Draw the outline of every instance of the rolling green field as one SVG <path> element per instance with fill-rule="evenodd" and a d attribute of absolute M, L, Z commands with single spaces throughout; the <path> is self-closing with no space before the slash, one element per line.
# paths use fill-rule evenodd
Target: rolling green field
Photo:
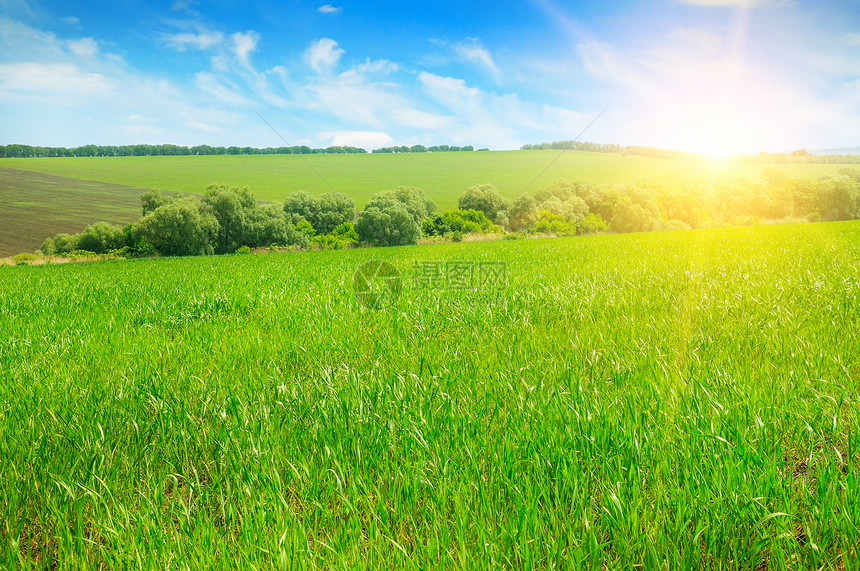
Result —
<path fill-rule="evenodd" d="M 514 199 L 530 185 L 532 192 L 560 178 L 588 180 L 595 183 L 635 181 L 647 177 L 671 189 L 692 178 L 709 179 L 722 176 L 751 176 L 769 168 L 779 168 L 792 177 L 813 179 L 826 174 L 834 174 L 846 165 L 776 165 L 686 160 L 674 160 L 571 151 L 503 151 L 399 154 L 134 157 L 0 159 L 0 257 L 37 249 L 44 239 L 59 232 L 77 233 L 88 225 L 101 220 L 124 224 L 137 220 L 139 206 L 136 197 L 148 187 L 199 195 L 211 182 L 248 187 L 261 201 L 281 201 L 297 189 L 319 194 L 336 188 L 354 199 L 359 208 L 377 192 L 401 186 L 419 186 L 443 210 L 456 207 L 458 197 L 472 184 L 494 183 L 503 195 Z"/>
<path fill-rule="evenodd" d="M 147 189 L 87 180 L 70 178 L 6 168 L 0 164 L 0 257 L 9 256 L 23 252 L 31 252 L 40 246 L 45 239 L 60 232 L 77 233 L 91 223 L 102 221 L 118 224 L 132 222 L 140 216 L 141 209 L 139 195 Z"/>
<path fill-rule="evenodd" d="M 352 197 L 360 208 L 375 193 L 401 186 L 419 186 L 443 209 L 454 208 L 462 192 L 474 184 L 493 183 L 505 197 L 516 198 L 559 155 L 559 151 L 496 151 L 476 152 L 340 155 L 260 155 L 236 156 L 121 157 L 0 159 L 0 166 L 131 186 L 200 193 L 211 183 L 250 187 L 260 201 L 281 201 L 297 189 L 316 194 L 336 189 Z M 779 168 L 793 178 L 816 178 L 824 174 L 834 174 L 846 165 L 797 164 L 776 165 L 688 160 L 675 160 L 572 151 L 567 151 L 535 182 L 531 190 L 536 190 L 560 178 L 587 180 L 596 183 L 633 181 L 647 177 L 670 188 L 692 178 L 710 179 L 716 176 L 748 176 L 769 168 Z"/>
<path fill-rule="evenodd" d="M 860 564 L 860 395 L 860 222 L 241 256 L 139 260 L 42 267 L 0 266 L 0 511 L 0 565 L 25 567 L 264 568 L 433 568 L 856 569 Z M 496 297 L 482 290 L 427 291 L 410 277 L 414 262 L 505 262 L 508 285 Z M 392 306 L 378 312 L 363 308 L 352 294 L 352 275 L 362 263 L 377 258 L 391 262 L 404 274 L 404 291 Z"/>

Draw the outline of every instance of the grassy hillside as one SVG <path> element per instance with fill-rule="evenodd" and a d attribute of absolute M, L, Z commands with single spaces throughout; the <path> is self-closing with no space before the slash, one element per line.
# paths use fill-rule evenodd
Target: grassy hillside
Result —
<path fill-rule="evenodd" d="M 443 209 L 456 207 L 457 199 L 469 185 L 491 182 L 512 199 L 533 183 L 532 192 L 560 178 L 589 180 L 596 183 L 633 181 L 647 177 L 671 189 L 692 178 L 753 175 L 767 168 L 780 168 L 791 177 L 812 178 L 835 173 L 845 165 L 772 165 L 686 160 L 674 160 L 571 151 L 559 155 L 559 151 L 514 151 L 502 152 L 330 155 L 129 157 L 0 159 L 0 234 L 0 257 L 36 249 L 45 238 L 61 231 L 76 232 L 95 221 L 132 222 L 137 218 L 137 197 L 144 187 L 198 194 L 212 182 L 250 187 L 260 201 L 280 201 L 296 190 L 307 190 L 317 194 L 337 189 L 352 197 L 360 208 L 375 193 L 400 186 L 419 186 Z"/>
<path fill-rule="evenodd" d="M 710 568 L 718 562 L 728 568 L 858 568 L 860 416 L 860 222 L 246 256 L 142 260 L 45 267 L 0 267 L 0 408 L 0 560 L 6 565 L 164 568 L 169 566 L 292 568 Z M 418 262 L 505 262 L 508 285 L 494 298 L 482 290 L 422 290 L 408 272 Z M 362 263 L 374 258 L 388 260 L 404 273 L 404 292 L 392 307 L 377 312 L 364 309 L 352 294 L 352 275 Z"/>
<path fill-rule="evenodd" d="M 103 182 L 70 178 L 6 168 L 0 162 L 0 258 L 23 252 L 31 252 L 40 246 L 44 239 L 60 232 L 77 233 L 87 225 L 102 220 L 119 224 L 134 221 L 140 214 L 140 203 L 139 196 L 145 189 Z"/>
<path fill-rule="evenodd" d="M 124 157 L 0 159 L 0 165 L 55 175 L 133 186 L 199 193 L 212 182 L 250 187 L 260 200 L 282 200 L 297 189 L 320 193 L 332 190 L 314 171 L 318 172 L 332 187 L 348 194 L 361 206 L 376 192 L 400 186 L 419 186 L 443 209 L 455 207 L 457 199 L 468 186 L 487 182 L 495 184 L 504 195 L 515 198 L 559 155 L 559 151 L 503 151 L 499 152 L 335 155 L 193 156 L 167 157 Z M 846 165 L 775 165 L 687 160 L 675 160 L 572 151 L 567 151 L 534 184 L 533 191 L 559 178 L 580 179 L 596 182 L 624 182 L 650 178 L 672 188 L 687 179 L 756 174 L 768 168 L 779 168 L 794 178 L 816 178 L 824 174 L 833 174 Z"/>

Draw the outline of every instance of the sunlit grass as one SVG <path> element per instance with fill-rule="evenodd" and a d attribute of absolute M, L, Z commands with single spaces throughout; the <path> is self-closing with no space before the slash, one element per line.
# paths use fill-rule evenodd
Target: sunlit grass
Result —
<path fill-rule="evenodd" d="M 0 562 L 27 567 L 170 567 L 601 568 L 857 568 L 860 515 L 858 469 L 858 378 L 860 371 L 860 223 L 842 223 L 247 256 L 123 261 L 61 266 L 0 268 L 0 505 Z M 361 262 L 385 258 L 404 272 L 417 260 L 506 261 L 509 287 L 496 301 L 440 299 L 407 289 L 395 305 L 379 313 L 362 308 L 351 295 L 352 275 Z"/>

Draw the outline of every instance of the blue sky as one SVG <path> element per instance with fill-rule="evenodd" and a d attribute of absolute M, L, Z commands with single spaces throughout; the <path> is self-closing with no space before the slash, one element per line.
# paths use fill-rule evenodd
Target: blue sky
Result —
<path fill-rule="evenodd" d="M 239 3 L 222 0 L 112 1 L 0 0 L 0 142 L 55 146 L 150 143 L 273 146 L 284 144 L 256 114 L 273 124 L 290 145 L 355 145 L 370 149 L 387 145 L 452 144 L 510 150 L 526 143 L 574 138 L 594 116 L 607 110 L 582 139 L 605 143 L 636 144 L 716 154 L 860 146 L 860 6 L 850 1 L 808 2 L 801 0 L 685 0 L 576 2 L 559 0 L 411 2 L 272 0 Z"/>

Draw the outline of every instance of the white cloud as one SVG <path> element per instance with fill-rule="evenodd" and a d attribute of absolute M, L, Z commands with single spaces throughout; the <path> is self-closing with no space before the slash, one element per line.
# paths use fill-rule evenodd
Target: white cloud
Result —
<path fill-rule="evenodd" d="M 324 14 L 336 14 L 342 11 L 342 7 L 336 7 L 328 4 L 318 7 L 317 11 Z"/>
<path fill-rule="evenodd" d="M 250 53 L 255 50 L 259 39 L 259 34 L 253 31 L 249 31 L 244 33 L 239 32 L 232 34 L 231 38 L 234 45 L 234 54 L 241 64 L 247 68 L 251 68 L 249 57 Z"/>
<path fill-rule="evenodd" d="M 454 117 L 447 115 L 442 115 L 413 109 L 407 108 L 392 111 L 391 118 L 398 124 L 403 126 L 417 129 L 436 130 L 441 130 L 446 128 L 456 121 Z"/>
<path fill-rule="evenodd" d="M 197 3 L 196 0 L 176 0 L 172 6 L 170 10 L 177 11 L 188 11 Z"/>
<path fill-rule="evenodd" d="M 481 45 L 480 41 L 476 38 L 470 38 L 458 43 L 454 47 L 455 53 L 462 59 L 468 62 L 475 64 L 486 72 L 490 73 L 494 78 L 498 79 L 499 71 L 489 51 Z"/>
<path fill-rule="evenodd" d="M 708 7 L 728 7 L 751 8 L 759 6 L 765 6 L 778 7 L 792 5 L 795 0 L 675 0 L 680 3 L 684 4 Z"/>
<path fill-rule="evenodd" d="M 80 23 L 80 19 L 76 17 L 72 16 L 70 16 L 62 19 L 63 22 L 70 25 L 76 25 Z"/>
<path fill-rule="evenodd" d="M 345 50 L 340 48 L 335 40 L 327 38 L 322 38 L 310 44 L 305 53 L 306 60 L 312 69 L 318 73 L 322 74 L 330 72 L 338 62 Z"/>
<path fill-rule="evenodd" d="M 16 64 L 0 64 L 0 90 L 13 92 L 20 91 L 38 92 L 40 94 L 105 94 L 114 88 L 115 82 L 100 74 L 84 72 L 75 65 L 63 63 L 20 63 Z"/>
<path fill-rule="evenodd" d="M 188 120 L 183 124 L 189 128 L 207 133 L 223 133 L 224 131 L 222 128 L 205 123 L 201 121 Z"/>
<path fill-rule="evenodd" d="M 68 41 L 66 44 L 70 52 L 75 56 L 85 58 L 94 57 L 99 51 L 98 45 L 94 39 L 90 37 L 72 41 Z"/>
<path fill-rule="evenodd" d="M 240 88 L 225 79 L 208 72 L 198 72 L 195 76 L 195 83 L 198 88 L 212 100 L 229 105 L 247 105 L 251 103 L 247 98 L 240 93 Z"/>
<path fill-rule="evenodd" d="M 207 50 L 221 43 L 224 35 L 220 32 L 202 32 L 197 34 L 191 33 L 179 33 L 165 37 L 165 40 L 168 45 L 182 51 L 191 48 L 202 50 Z"/>
<path fill-rule="evenodd" d="M 371 60 L 368 58 L 364 63 L 356 65 L 353 69 L 355 72 L 363 74 L 368 73 L 379 73 L 386 74 L 395 73 L 400 70 L 400 66 L 398 64 L 385 60 Z"/>
<path fill-rule="evenodd" d="M 378 131 L 336 131 L 320 133 L 319 138 L 323 140 L 329 139 L 332 146 L 352 146 L 370 149 L 393 145 L 394 140 L 391 136 L 384 132 Z"/>

